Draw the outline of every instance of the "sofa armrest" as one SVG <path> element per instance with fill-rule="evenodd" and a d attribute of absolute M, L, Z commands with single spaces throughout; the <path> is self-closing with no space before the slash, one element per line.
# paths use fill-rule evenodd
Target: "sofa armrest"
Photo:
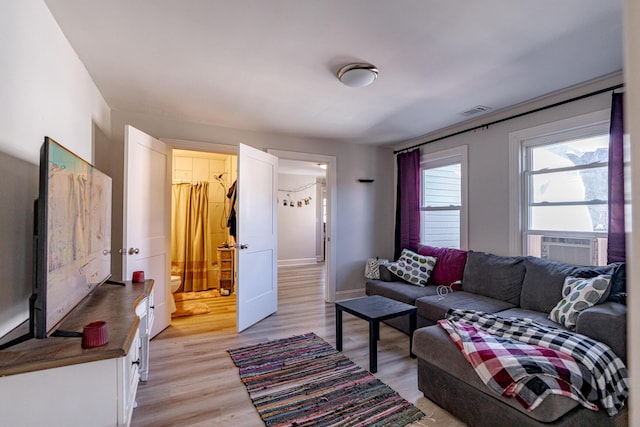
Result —
<path fill-rule="evenodd" d="M 627 331 L 627 306 L 613 302 L 606 302 L 583 310 L 578 317 L 576 327 L 576 332 L 590 337 L 607 345 L 626 363 L 627 357 L 626 351 L 627 347 L 626 343 Z"/>
<path fill-rule="evenodd" d="M 383 263 L 379 264 L 379 270 L 380 280 L 384 281 L 389 282 L 395 281 L 400 279 L 395 276 L 388 270 L 387 265 L 386 263 Z"/>

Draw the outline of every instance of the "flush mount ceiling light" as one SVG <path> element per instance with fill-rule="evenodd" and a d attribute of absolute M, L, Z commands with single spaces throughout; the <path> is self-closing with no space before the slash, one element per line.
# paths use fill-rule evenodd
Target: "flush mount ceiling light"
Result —
<path fill-rule="evenodd" d="M 362 87 L 370 85 L 377 78 L 378 70 L 375 66 L 365 63 L 355 63 L 351 64 L 348 64 L 339 69 L 337 73 L 337 76 L 340 81 L 347 86 L 352 87 Z"/>

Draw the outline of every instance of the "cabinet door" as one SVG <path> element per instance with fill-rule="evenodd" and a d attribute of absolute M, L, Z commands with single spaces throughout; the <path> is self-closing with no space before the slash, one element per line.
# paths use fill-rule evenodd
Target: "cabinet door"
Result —
<path fill-rule="evenodd" d="M 121 397 L 118 378 L 124 358 L 114 358 L 104 360 L 30 372 L 29 373 L 0 377 L 0 425 L 5 426 L 35 427 L 48 426 L 83 427 L 112 427 L 116 425 L 125 425 L 118 409 Z"/>
<path fill-rule="evenodd" d="M 128 352 L 126 356 L 118 359 L 117 369 L 118 391 L 117 406 L 118 426 L 128 425 L 131 418 L 135 403 L 135 398 L 140 377 L 139 372 L 141 361 L 141 341 L 139 329 L 138 329 Z"/>

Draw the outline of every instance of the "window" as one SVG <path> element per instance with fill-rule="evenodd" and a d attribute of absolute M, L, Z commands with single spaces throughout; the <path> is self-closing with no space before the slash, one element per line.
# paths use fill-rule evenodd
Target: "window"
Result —
<path fill-rule="evenodd" d="M 512 145 L 517 142 L 518 162 L 521 169 L 517 180 L 520 184 L 520 207 L 517 214 L 521 225 L 520 240 L 523 254 L 577 264 L 604 265 L 607 259 L 608 197 L 608 152 L 609 140 L 608 117 L 605 112 L 599 112 L 525 131 L 512 138 Z"/>
<path fill-rule="evenodd" d="M 430 154 L 423 155 L 421 159 L 421 206 L 420 229 L 420 244 L 440 247 L 461 248 L 466 248 L 467 238 L 466 188 L 467 146 Z"/>
<path fill-rule="evenodd" d="M 608 224 L 608 146 L 609 138 L 607 134 L 562 142 L 527 146 L 525 150 L 525 189 L 527 196 L 528 230 L 547 231 L 606 232 Z"/>

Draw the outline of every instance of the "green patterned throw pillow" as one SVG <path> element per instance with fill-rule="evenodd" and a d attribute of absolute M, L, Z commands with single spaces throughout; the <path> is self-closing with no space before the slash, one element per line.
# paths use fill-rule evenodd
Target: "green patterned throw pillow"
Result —
<path fill-rule="evenodd" d="M 423 256 L 404 248 L 399 258 L 396 262 L 387 264 L 387 269 L 392 273 L 402 279 L 412 284 L 419 286 L 426 286 L 429 278 L 436 264 L 436 258 L 429 256 Z"/>
<path fill-rule="evenodd" d="M 549 315 L 549 319 L 566 327 L 571 330 L 575 330 L 579 313 L 583 310 L 587 308 L 595 305 L 604 299 L 609 290 L 611 278 L 611 275 L 601 275 L 591 278 L 581 278 L 569 276 L 565 278 L 562 291 L 562 298 L 551 311 Z"/>

